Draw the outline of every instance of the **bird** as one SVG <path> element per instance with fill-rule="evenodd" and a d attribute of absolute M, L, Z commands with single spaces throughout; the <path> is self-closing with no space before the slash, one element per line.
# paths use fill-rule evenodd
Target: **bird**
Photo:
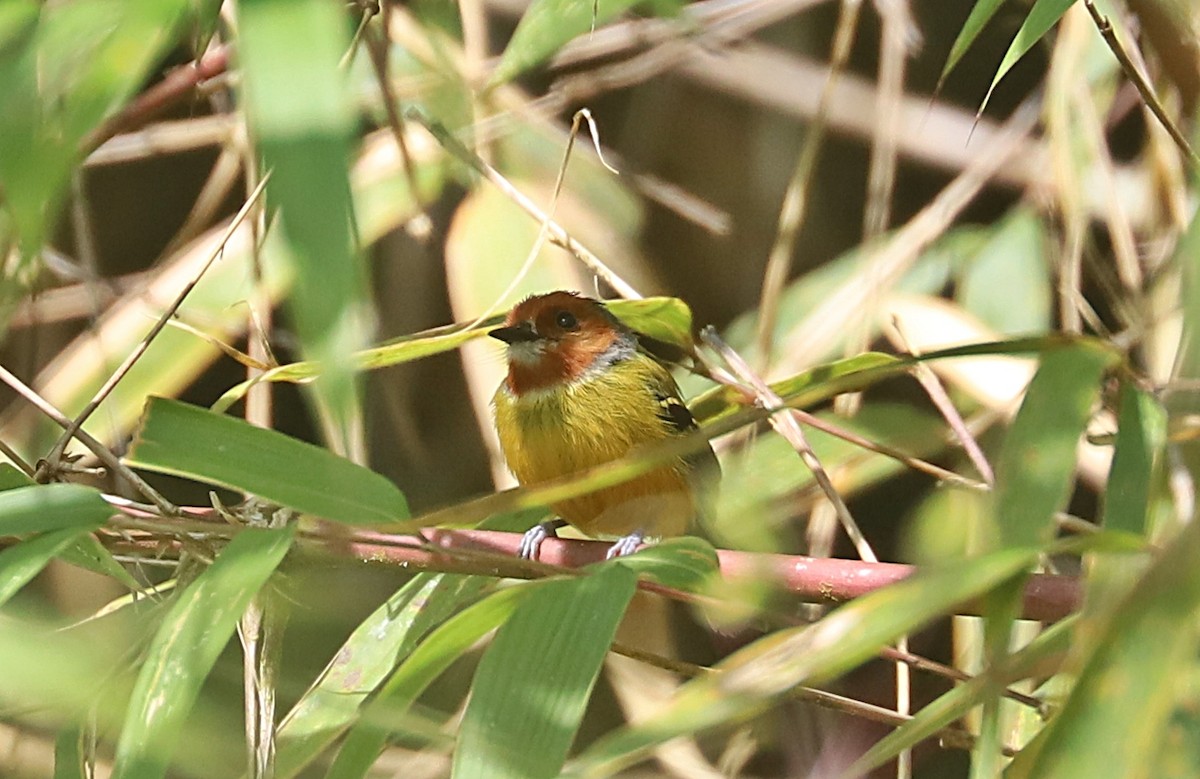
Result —
<path fill-rule="evenodd" d="M 636 447 L 694 432 L 698 427 L 668 369 L 640 347 L 638 334 L 625 325 L 599 300 L 562 290 L 527 297 L 509 311 L 503 325 L 488 334 L 506 344 L 508 373 L 492 398 L 495 426 L 506 463 L 521 485 L 533 486 L 624 457 Z M 609 558 L 631 554 L 648 538 L 681 535 L 711 507 L 711 491 L 720 470 L 713 450 L 706 442 L 700 451 L 616 485 L 550 505 L 558 518 L 537 524 L 523 536 L 519 555 L 535 560 L 543 540 L 568 523 L 590 537 L 617 537 L 608 554 Z"/>

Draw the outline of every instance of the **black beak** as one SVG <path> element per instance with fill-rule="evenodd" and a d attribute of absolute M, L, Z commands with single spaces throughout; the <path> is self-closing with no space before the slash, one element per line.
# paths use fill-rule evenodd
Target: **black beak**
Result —
<path fill-rule="evenodd" d="M 488 335 L 509 344 L 533 342 L 539 339 L 539 335 L 535 331 L 531 323 L 525 322 L 514 326 L 503 327 L 491 330 Z"/>

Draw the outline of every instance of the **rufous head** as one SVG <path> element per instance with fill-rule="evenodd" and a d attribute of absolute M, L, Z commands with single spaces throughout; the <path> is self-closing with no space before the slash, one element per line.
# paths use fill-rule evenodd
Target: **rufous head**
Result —
<path fill-rule="evenodd" d="M 504 326 L 490 331 L 489 335 L 507 343 L 509 373 L 506 381 L 509 391 L 518 396 L 526 393 L 574 383 L 633 355 L 636 350 L 636 341 L 631 331 L 617 320 L 601 302 L 565 290 L 527 297 L 507 314 Z"/>

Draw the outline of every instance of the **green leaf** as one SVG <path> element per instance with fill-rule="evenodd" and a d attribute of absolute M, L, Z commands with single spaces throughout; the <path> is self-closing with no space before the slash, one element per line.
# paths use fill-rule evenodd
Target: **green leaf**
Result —
<path fill-rule="evenodd" d="M 239 6 L 239 57 L 245 82 L 245 102 L 248 120 L 271 178 L 267 191 L 268 203 L 279 208 L 279 217 L 264 251 L 281 253 L 295 270 L 291 311 L 305 356 L 324 365 L 321 378 L 314 386 L 322 407 L 345 436 L 358 411 L 358 389 L 351 356 L 366 345 L 368 322 L 364 269 L 356 245 L 355 220 L 348 168 L 355 115 L 345 72 L 338 64 L 351 42 L 338 6 L 319 0 L 248 0 Z"/>
<path fill-rule="evenodd" d="M 998 332 L 1010 336 L 1045 332 L 1051 329 L 1052 305 L 1052 276 L 1046 254 L 1045 229 L 1040 219 L 1031 209 L 1018 208 L 997 225 L 989 241 L 964 269 L 959 280 L 956 298 L 962 306 Z"/>
<path fill-rule="evenodd" d="M 112 779 L 151 779 L 164 775 L 186 719 L 199 694 L 200 688 L 228 641 L 251 598 L 264 586 L 290 547 L 293 537 L 292 528 L 277 530 L 246 529 L 239 532 L 206 570 L 177 597 L 151 642 L 136 683 L 116 749 Z"/>
<path fill-rule="evenodd" d="M 782 398 L 799 406 L 809 405 L 850 390 L 863 388 L 867 383 L 855 380 L 866 377 L 870 381 L 878 381 L 887 376 L 896 375 L 904 370 L 906 362 L 892 355 L 870 352 L 814 367 L 789 378 L 772 383 L 770 388 Z M 689 409 L 699 422 L 710 423 L 745 406 L 739 393 L 723 385 L 708 390 L 698 395 L 689 402 Z"/>
<path fill-rule="evenodd" d="M 1076 0 L 1035 0 L 1034 4 L 998 67 L 978 112 L 983 113 L 998 83 L 1008 72 L 1058 21 L 1074 3 Z"/>
<path fill-rule="evenodd" d="M 69 527 L 64 529 L 47 532 L 19 543 L 0 552 L 0 607 L 5 603 L 40 572 L 53 558 L 78 539 L 81 534 L 88 532 L 88 528 Z"/>
<path fill-rule="evenodd" d="M 742 721 L 768 705 L 771 699 L 804 684 L 819 683 L 833 679 L 869 659 L 886 644 L 921 627 L 958 604 L 971 600 L 1012 579 L 1036 560 L 1036 551 L 1004 550 L 997 553 L 924 571 L 891 587 L 884 588 L 841 607 L 811 626 L 774 633 L 737 652 L 718 665 L 719 673 L 690 682 L 660 712 L 645 722 L 616 731 L 592 745 L 570 768 L 566 775 L 592 778 L 609 776 L 642 758 L 659 743 L 709 727 Z"/>
<path fill-rule="evenodd" d="M 142 590 L 142 585 L 133 577 L 93 535 L 87 534 L 77 539 L 75 543 L 66 547 L 58 556 L 62 561 L 114 579 L 132 591 Z"/>
<path fill-rule="evenodd" d="M 417 576 L 403 586 L 360 624 L 337 652 L 316 683 L 300 700 L 279 726 L 277 766 L 280 776 L 292 776 L 315 758 L 356 721 L 366 700 L 431 629 L 443 621 L 466 601 L 476 596 L 489 581 L 484 577 L 425 573 Z"/>
<path fill-rule="evenodd" d="M 705 540 L 691 536 L 664 539 L 658 543 L 646 547 L 629 556 L 620 558 L 619 562 L 639 576 L 643 576 L 662 585 L 675 589 L 692 592 L 701 590 L 712 575 L 718 571 L 719 562 L 716 550 Z M 597 564 L 597 567 L 613 565 L 613 560 Z"/>
<path fill-rule="evenodd" d="M 692 348 L 693 341 L 692 336 L 693 320 L 692 313 L 687 304 L 677 298 L 665 297 L 652 297 L 639 300 L 612 301 L 607 306 L 621 321 L 637 332 L 663 342 L 688 350 Z"/>
<path fill-rule="evenodd" d="M 7 3 L 0 24 L 0 82 L 6 86 L 0 93 L 0 183 L 24 255 L 31 256 L 38 252 L 56 221 L 72 170 L 86 150 L 85 138 L 139 88 L 162 55 L 179 40 L 187 0 L 81 0 L 63 4 Z"/>
<path fill-rule="evenodd" d="M 967 50 L 971 46 L 1005 0 L 976 0 L 968 17 L 953 44 L 939 79 L 935 92 L 940 92 L 945 80 Z"/>
<path fill-rule="evenodd" d="M 353 355 L 355 370 L 371 370 L 405 363 L 447 352 L 483 335 L 502 322 L 504 315 L 498 314 L 487 318 L 472 327 L 462 324 L 448 325 L 393 339 Z M 685 303 L 673 298 L 648 298 L 641 300 L 614 300 L 606 304 L 612 312 L 631 327 L 655 338 L 682 346 L 690 341 L 691 314 Z M 304 382 L 320 374 L 321 366 L 312 362 L 297 362 L 273 368 L 252 381 L 243 382 L 225 392 L 212 407 L 214 411 L 224 411 L 241 399 L 252 384 L 259 382 Z"/>
<path fill-rule="evenodd" d="M 910 749 L 967 716 L 971 710 L 996 693 L 998 687 L 1029 676 L 1045 663 L 1066 654 L 1069 649 L 1075 627 L 1074 619 L 1068 618 L 1053 625 L 1027 645 L 1007 658 L 1002 668 L 989 669 L 956 686 L 922 708 L 906 723 L 900 726 L 874 744 L 840 775 L 845 778 L 863 776 L 894 758 L 906 749 Z"/>
<path fill-rule="evenodd" d="M 602 567 L 587 577 L 548 582 L 529 597 L 498 632 L 480 662 L 459 733 L 452 771 L 453 779 L 505 779 L 552 779 L 560 772 L 615 631 L 636 588 L 636 578 L 629 569 L 620 564 Z"/>
<path fill-rule="evenodd" d="M 1107 487 L 1103 494 L 1102 524 L 1105 529 L 1140 534 L 1147 532 L 1147 512 L 1152 502 L 1153 477 L 1155 465 L 1166 442 L 1166 412 L 1151 393 L 1139 389 L 1130 382 L 1124 382 L 1121 387 L 1117 439 Z"/>
<path fill-rule="evenodd" d="M 450 618 L 431 633 L 392 674 L 365 711 L 361 720 L 348 734 L 326 779 L 346 779 L 363 776 L 382 750 L 390 733 L 398 729 L 408 709 L 425 688 L 482 637 L 512 615 L 519 605 L 536 590 L 547 585 L 551 580 L 543 580 L 499 590 Z M 290 777 L 293 773 L 283 773 L 280 777 Z"/>
<path fill-rule="evenodd" d="M 1136 779 L 1157 777 L 1155 757 L 1163 745 L 1163 732 L 1183 690 L 1181 680 L 1193 675 L 1198 638 L 1194 620 L 1200 605 L 1200 523 L 1188 523 L 1117 607 L 1094 638 L 1095 650 L 1079 673 L 1078 680 L 1057 716 L 1048 723 L 1036 740 L 1020 752 L 1004 775 L 1010 779 L 1057 779 L 1069 777 L 1108 776 Z"/>
<path fill-rule="evenodd" d="M 114 512 L 95 489 L 73 484 L 50 484 L 14 488 L 0 492 L 0 535 L 19 535 L 28 533 L 59 530 L 66 528 L 90 530 L 100 527 Z"/>
<path fill-rule="evenodd" d="M 18 468 L 9 463 L 0 463 L 0 492 L 22 487 L 35 485 L 37 483 Z"/>
<path fill-rule="evenodd" d="M 386 478 L 322 448 L 240 420 L 169 399 L 151 398 L 126 460 L 131 466 L 195 479 L 247 492 L 269 501 L 332 520 L 356 524 L 390 523 L 409 517 L 404 495 Z"/>
<path fill-rule="evenodd" d="M 570 40 L 600 25 L 636 4 L 638 0 L 534 0 L 527 9 L 511 38 L 499 63 L 487 82 L 492 87 L 508 82 L 518 75 L 548 59 Z"/>
<path fill-rule="evenodd" d="M 1065 507 L 1075 472 L 1077 446 L 1099 395 L 1100 378 L 1106 369 L 1115 363 L 1117 354 L 1092 343 L 1074 347 L 1045 353 L 1005 441 L 996 468 L 996 514 L 1002 543 L 1007 546 L 1033 545 L 1052 539 L 1054 532 L 1053 514 Z"/>
<path fill-rule="evenodd" d="M 54 779 L 88 779 L 84 767 L 82 747 L 82 733 L 78 727 L 72 726 L 63 729 L 59 732 L 55 740 Z"/>

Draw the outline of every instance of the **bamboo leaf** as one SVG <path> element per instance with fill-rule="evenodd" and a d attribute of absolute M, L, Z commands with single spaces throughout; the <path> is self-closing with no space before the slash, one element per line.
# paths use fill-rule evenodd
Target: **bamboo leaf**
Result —
<path fill-rule="evenodd" d="M 291 311 L 305 356 L 324 365 L 322 379 L 314 385 L 322 406 L 345 436 L 358 411 L 358 389 L 351 356 L 366 345 L 368 322 L 364 269 L 357 248 L 354 209 L 348 167 L 355 118 L 345 73 L 338 63 L 351 42 L 337 7 L 321 0 L 248 0 L 239 6 L 238 53 L 245 81 L 245 103 L 249 122 L 271 177 L 267 190 L 268 202 L 279 208 L 279 217 L 264 251 L 281 253 L 295 270 Z"/>
<path fill-rule="evenodd" d="M 1027 391 L 1026 396 L 1007 436 L 996 467 L 996 513 L 1002 543 L 1011 547 L 1037 544 L 1052 539 L 1054 513 L 1063 508 L 1068 497 L 1076 465 L 1076 449 L 1099 393 L 1100 379 L 1105 369 L 1116 362 L 1117 355 L 1108 348 L 1082 344 L 1078 347 L 1046 352 Z"/>
<path fill-rule="evenodd" d="M 634 574 L 620 563 L 601 567 L 587 577 L 552 581 L 534 591 L 499 631 L 479 663 L 461 728 L 452 771 L 453 779 L 505 779 L 552 779 L 560 772 L 618 624 L 637 586 Z"/>
<path fill-rule="evenodd" d="M 348 733 L 326 779 L 346 779 L 363 776 L 382 750 L 390 733 L 398 729 L 408 709 L 425 688 L 483 636 L 506 620 L 531 593 L 547 584 L 549 579 L 497 591 L 455 615 L 437 628 L 396 668 L 358 722 Z M 283 777 L 294 775 L 286 772 Z"/>
<path fill-rule="evenodd" d="M 291 529 L 277 530 L 246 529 L 240 532 L 217 557 L 213 564 L 180 594 L 157 630 L 137 680 L 116 749 L 113 779 L 151 779 L 164 775 L 188 714 L 199 695 L 200 688 L 233 633 L 237 623 L 251 598 L 263 587 L 289 549 L 293 536 Z"/>
<path fill-rule="evenodd" d="M 148 402 L 138 433 L 125 460 L 132 466 L 195 479 L 254 494 L 266 500 L 332 520 L 356 524 L 388 523 L 407 518 L 408 510 L 404 495 L 386 478 L 322 448 L 240 420 L 169 399 L 152 397 Z"/>
<path fill-rule="evenodd" d="M 0 535 L 12 535 L 68 529 L 92 530 L 100 526 L 114 512 L 97 490 L 80 485 L 66 484 L 50 484 L 21 487 L 0 491 Z"/>
<path fill-rule="evenodd" d="M 279 776 L 291 776 L 307 765 L 358 719 L 362 705 L 428 632 L 443 621 L 466 601 L 476 596 L 488 582 L 487 578 L 442 574 L 420 574 L 404 585 L 357 627 L 335 655 L 312 688 L 301 698 L 279 726 L 277 768 Z"/>
<path fill-rule="evenodd" d="M 959 603 L 978 597 L 1017 576 L 1036 559 L 1036 551 L 1004 550 L 997 553 L 927 571 L 841 607 L 809 627 L 774 633 L 727 658 L 717 668 L 722 672 L 690 682 L 660 712 L 647 721 L 618 730 L 595 743 L 569 767 L 568 776 L 590 778 L 607 776 L 641 759 L 656 746 L 672 738 L 722 724 L 737 722 L 761 710 L 773 697 L 784 694 L 798 685 L 828 681 L 857 666 L 900 635 L 911 633 Z"/>
<path fill-rule="evenodd" d="M 1058 21 L 1074 3 L 1076 0 L 1035 0 L 1034 4 L 998 67 L 978 112 L 983 113 L 997 85 L 1009 71 Z"/>
<path fill-rule="evenodd" d="M 1055 779 L 1086 776 L 1118 776 L 1128 779 L 1148 779 L 1159 776 L 1156 766 L 1165 728 L 1184 686 L 1179 682 L 1194 672 L 1198 635 L 1193 624 L 1200 602 L 1200 523 L 1189 523 L 1114 610 L 1094 641 L 1095 649 L 1078 676 L 1078 681 L 1058 714 L 1014 760 L 1005 775 L 1011 779 Z"/>
<path fill-rule="evenodd" d="M 945 80 L 980 34 L 986 25 L 1002 5 L 1005 0 L 977 0 L 973 6 L 971 12 L 955 40 L 939 78 L 935 91 L 940 92 Z"/>
<path fill-rule="evenodd" d="M 636 4 L 638 0 L 535 0 L 525 12 L 506 48 L 499 64 L 488 81 L 489 87 L 502 84 L 551 57 L 556 51 L 573 38 L 599 26 Z"/>

